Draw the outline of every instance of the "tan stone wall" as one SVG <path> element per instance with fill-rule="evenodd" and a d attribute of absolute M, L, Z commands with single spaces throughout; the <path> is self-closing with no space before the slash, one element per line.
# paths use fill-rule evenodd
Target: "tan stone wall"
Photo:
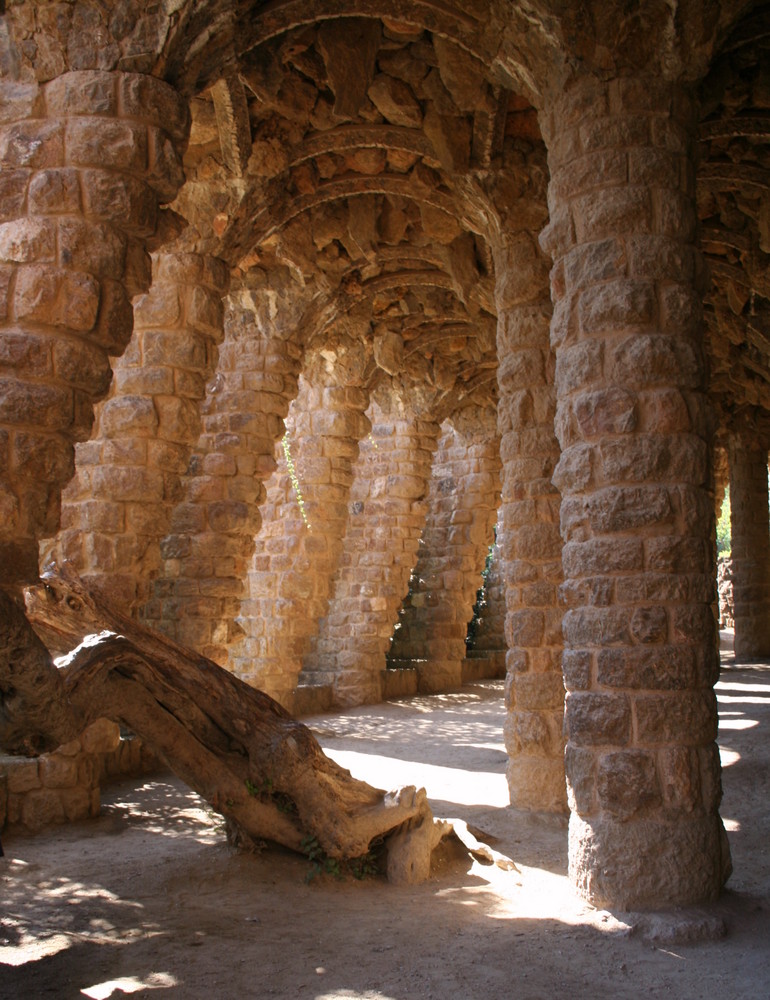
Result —
<path fill-rule="evenodd" d="M 137 739 L 122 739 L 117 723 L 100 720 L 87 728 L 78 739 L 71 741 L 54 752 L 37 758 L 0 756 L 0 832 L 7 826 L 33 832 L 56 823 L 71 822 L 98 815 L 100 810 L 100 787 L 108 780 L 127 775 L 135 775 L 157 769 L 162 766 L 155 755 Z"/>
<path fill-rule="evenodd" d="M 61 490 L 73 473 L 73 444 L 89 437 L 93 402 L 104 395 L 110 382 L 109 356 L 123 352 L 133 329 L 130 296 L 148 287 L 150 275 L 144 241 L 156 231 L 159 202 L 171 200 L 183 179 L 179 155 L 188 127 L 188 108 L 165 83 L 132 73 L 84 71 L 65 73 L 45 84 L 3 81 L 0 117 L 0 167 L 3 179 L 0 195 L 0 376 L 3 385 L 0 409 L 0 563 L 5 579 L 31 579 L 37 574 L 37 538 L 57 531 Z"/>
<path fill-rule="evenodd" d="M 219 365 L 202 408 L 203 431 L 191 458 L 171 519 L 170 530 L 162 542 L 163 570 L 153 588 L 153 596 L 142 612 L 144 620 L 223 665 L 227 662 L 231 644 L 244 634 L 238 619 L 250 559 L 254 550 L 254 537 L 261 525 L 259 506 L 265 495 L 263 483 L 275 468 L 274 450 L 283 432 L 283 420 L 296 390 L 300 350 L 290 338 L 261 336 L 250 311 L 232 307 L 227 317 L 225 338 L 219 353 Z"/>
<path fill-rule="evenodd" d="M 541 242 L 555 260 L 550 279 L 555 304 L 550 336 L 556 352 L 557 432 L 562 449 L 554 480 L 560 489 L 565 601 L 566 763 L 570 803 L 570 871 L 576 886 L 592 900 L 630 907 L 715 897 L 729 871 L 726 840 L 718 812 L 720 794 L 716 702 L 712 689 L 718 666 L 713 608 L 715 580 L 710 428 L 701 334 L 701 269 L 694 243 L 696 226 L 692 154 L 695 111 L 690 94 L 659 79 L 637 77 L 604 84 L 584 78 L 569 89 L 542 120 L 549 150 L 551 219 Z"/>
<path fill-rule="evenodd" d="M 399 607 L 415 562 L 428 506 L 426 502 L 432 457 L 437 444 L 438 424 L 402 413 L 389 416 L 373 405 L 368 414 L 373 429 L 361 442 L 359 457 L 354 466 L 347 527 L 339 569 L 334 577 L 328 611 L 320 623 L 318 638 L 304 659 L 301 680 L 307 684 L 328 684 L 331 688 L 333 705 L 350 705 L 378 701 L 382 695 L 382 673 Z"/>
<path fill-rule="evenodd" d="M 152 289 L 134 302 L 135 330 L 126 353 L 116 361 L 113 382 L 108 398 L 97 406 L 92 439 L 76 447 L 76 475 L 63 494 L 61 533 L 41 547 L 41 562 L 69 562 L 88 583 L 118 607 L 132 612 L 148 599 L 151 582 L 162 567 L 160 541 L 168 531 L 171 512 L 180 494 L 180 482 L 201 429 L 199 406 L 217 362 L 217 347 L 223 336 L 222 294 L 227 284 L 227 272 L 221 261 L 190 254 L 161 254 L 154 259 Z"/>
<path fill-rule="evenodd" d="M 282 449 L 278 454 L 279 467 L 269 487 L 264 512 L 264 526 L 256 540 L 255 554 L 249 578 L 250 596 L 241 613 L 252 654 L 248 659 L 238 652 L 238 674 L 290 707 L 305 653 L 328 606 L 331 578 L 339 562 L 348 515 L 348 499 L 359 440 L 369 432 L 370 424 L 364 413 L 369 403 L 366 392 L 353 386 L 321 385 L 300 379 L 300 389 L 287 424 L 290 453 L 302 493 L 307 521 L 303 520 Z"/>
<path fill-rule="evenodd" d="M 750 430 L 740 434 L 732 434 L 729 447 L 731 518 L 731 570 L 735 635 L 734 645 L 736 661 L 770 656 L 770 517 L 768 511 L 768 451 Z"/>
<path fill-rule="evenodd" d="M 389 655 L 389 664 L 417 668 L 419 689 L 426 692 L 450 690 L 461 685 L 467 629 L 489 546 L 492 542 L 499 501 L 499 446 L 495 430 L 494 413 L 475 409 L 463 415 L 457 429 L 449 423 L 444 424 L 431 471 L 427 517 L 413 574 L 412 591 L 405 604 Z"/>
<path fill-rule="evenodd" d="M 499 546 L 495 543 L 492 549 L 490 565 L 483 585 L 483 604 L 479 609 L 479 614 L 471 641 L 466 640 L 466 654 L 462 669 L 463 683 L 486 678 L 504 677 L 506 672 L 506 662 L 507 646 L 505 635 L 506 601 L 502 562 Z"/>

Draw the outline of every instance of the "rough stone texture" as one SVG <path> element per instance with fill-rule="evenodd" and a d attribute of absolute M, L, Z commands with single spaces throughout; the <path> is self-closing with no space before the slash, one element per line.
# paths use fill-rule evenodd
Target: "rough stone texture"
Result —
<path fill-rule="evenodd" d="M 664 249 L 673 239 L 683 255 L 692 251 L 694 225 L 692 173 L 687 168 L 695 117 L 688 93 L 661 80 L 598 82 L 585 77 L 565 93 L 544 120 L 551 172 L 549 195 L 551 221 L 540 241 L 555 259 L 551 279 L 555 302 L 550 337 L 556 352 L 557 429 L 562 454 L 553 479 L 560 489 L 565 601 L 566 765 L 570 806 L 570 871 L 579 890 L 599 905 L 648 906 L 654 898 L 674 905 L 716 896 L 730 870 L 719 814 L 715 700 L 710 690 L 716 676 L 714 601 L 713 506 L 707 460 L 710 442 L 697 308 L 671 322 L 664 304 L 675 292 L 682 300 L 698 291 L 680 268 L 666 268 Z M 659 693 L 647 693 L 663 680 L 648 667 L 661 658 L 678 658 L 684 667 Z M 609 129 L 602 144 L 593 125 L 601 122 L 634 129 L 634 139 L 617 149 Z M 634 165 L 672 156 L 676 169 L 643 176 Z M 645 254 L 630 254 L 630 240 L 640 232 L 648 233 Z M 620 670 L 606 671 L 615 656 Z M 661 420 L 664 397 L 669 418 Z"/>
<path fill-rule="evenodd" d="M 148 600 L 150 584 L 162 566 L 160 542 L 167 532 L 172 509 L 180 494 L 180 480 L 187 469 L 190 451 L 200 435 L 199 405 L 217 362 L 217 345 L 223 337 L 223 297 L 228 275 L 221 261 L 187 254 L 156 256 L 153 266 L 153 282 L 150 292 L 136 299 L 134 335 L 125 354 L 116 363 L 109 397 L 97 406 L 95 426 L 89 441 L 76 447 L 77 474 L 63 494 L 62 531 L 41 550 L 41 561 L 68 562 L 115 607 L 134 610 Z"/>
<path fill-rule="evenodd" d="M 499 501 L 499 448 L 494 433 L 494 417 L 489 411 L 465 411 L 452 423 L 444 424 L 433 464 L 427 503 L 427 518 L 410 588 L 390 650 L 389 665 L 417 668 L 419 690 L 429 693 L 456 688 L 461 684 L 466 635 L 488 550 L 492 542 Z"/>
<path fill-rule="evenodd" d="M 37 758 L 0 756 L 0 833 L 6 825 L 34 832 L 56 823 L 71 822 L 97 816 L 100 810 L 100 787 L 106 780 L 155 769 L 160 766 L 156 757 L 135 738 L 122 738 L 117 724 L 103 719 L 90 725 L 79 738 L 62 746 L 56 751 Z"/>
<path fill-rule="evenodd" d="M 731 571 L 735 636 L 734 645 L 736 661 L 770 656 L 770 519 L 768 513 L 768 452 L 752 432 L 731 435 L 729 449 L 731 516 Z"/>
<path fill-rule="evenodd" d="M 415 418 L 409 419 L 407 414 L 384 415 L 375 404 L 368 413 L 373 430 L 360 443 L 359 457 L 354 467 L 347 526 L 339 568 L 334 577 L 328 611 L 320 623 L 318 636 L 304 662 L 300 682 L 331 685 L 333 705 L 351 705 L 379 701 L 384 694 L 382 676 L 400 606 L 415 564 L 428 506 L 426 499 L 432 458 L 436 448 L 439 428 L 434 422 Z"/>
<path fill-rule="evenodd" d="M 477 615 L 474 629 L 466 639 L 466 655 L 462 667 L 462 678 L 464 684 L 475 680 L 505 676 L 507 647 L 505 634 L 506 602 L 505 583 L 499 546 L 495 543 L 489 555 L 481 602 L 474 605 Z"/>
<path fill-rule="evenodd" d="M 171 516 L 170 530 L 161 543 L 163 570 L 155 582 L 152 597 L 142 610 L 144 620 L 221 664 L 226 664 L 230 645 L 245 634 L 238 620 L 248 564 L 254 549 L 254 537 L 261 525 L 259 506 L 265 496 L 264 482 L 275 468 L 274 453 L 277 440 L 281 437 L 290 401 L 296 393 L 299 351 L 293 342 L 282 337 L 258 336 L 254 316 L 248 309 L 233 309 L 227 316 L 224 341 L 219 352 L 219 364 L 202 409 L 203 430 L 192 455 Z"/>
<path fill-rule="evenodd" d="M 248 672 L 240 675 L 290 707 L 303 659 L 328 605 L 331 578 L 339 563 L 348 517 L 348 500 L 359 440 L 369 432 L 370 424 L 365 414 L 368 404 L 368 393 L 354 386 L 313 384 L 303 379 L 287 425 L 289 452 L 304 504 L 301 508 L 284 452 L 268 492 L 264 510 L 266 524 L 257 541 L 249 582 L 249 600 L 243 611 L 252 659 Z"/>
<path fill-rule="evenodd" d="M 513 200 L 499 205 L 508 222 L 504 236 L 495 244 L 496 268 L 505 278 L 497 284 L 499 383 L 498 425 L 503 466 L 503 485 L 498 534 L 502 573 L 505 579 L 507 659 L 506 701 L 509 713 L 504 734 L 509 755 L 508 779 L 513 806 L 554 811 L 566 809 L 563 753 L 562 611 L 558 592 L 562 579 L 561 542 L 559 535 L 559 495 L 551 480 L 560 455 L 554 431 L 554 363 L 549 341 L 548 265 L 537 247 L 537 235 L 524 229 L 515 231 L 518 204 Z M 527 201 L 542 204 L 545 192 L 538 185 L 542 153 L 531 155 Z"/>
<path fill-rule="evenodd" d="M 159 203 L 172 199 L 183 179 L 179 156 L 189 122 L 186 106 L 164 82 L 130 73 L 88 71 L 64 73 L 48 83 L 1 81 L 0 168 L 7 179 L 0 192 L 0 270 L 5 290 L 0 318 L 0 376 L 3 388 L 0 409 L 0 547 L 3 578 L 8 582 L 36 577 L 37 539 L 59 528 L 60 491 L 73 474 L 73 444 L 89 437 L 93 403 L 106 393 L 110 379 L 109 356 L 123 352 L 133 329 L 130 296 L 148 286 L 150 275 L 143 242 L 157 230 Z"/>
<path fill-rule="evenodd" d="M 5 583 L 35 576 L 38 539 L 57 530 L 60 491 L 73 473 L 72 443 L 84 441 L 56 552 L 67 552 L 120 599 L 139 601 L 157 571 L 145 617 L 248 677 L 262 668 L 269 628 L 285 635 L 290 674 L 269 679 L 289 699 L 300 660 L 317 681 L 335 654 L 363 651 L 363 633 L 337 634 L 333 596 L 377 634 L 361 670 L 350 660 L 334 670 L 339 698 L 374 697 L 374 649 L 416 536 L 419 508 L 377 507 L 366 490 L 380 479 L 365 442 L 357 464 L 345 437 L 345 486 L 366 505 L 360 515 L 332 495 L 333 532 L 319 556 L 290 546 L 304 537 L 285 475 L 266 507 L 254 574 L 290 571 L 290 594 L 268 598 L 272 624 L 242 595 L 262 500 L 298 375 L 384 404 L 399 398 L 419 434 L 464 410 L 497 411 L 503 479 L 499 566 L 507 604 L 510 779 L 514 801 L 531 808 L 559 808 L 563 800 L 560 664 L 569 694 L 567 760 L 573 821 L 573 877 L 591 899 L 667 904 L 713 895 L 727 870 L 719 856 L 718 775 L 709 689 L 715 673 L 713 515 L 726 482 L 725 463 L 710 448 L 747 429 L 757 442 L 770 440 L 770 323 L 766 10 L 743 3 L 625 5 L 474 0 L 460 9 L 407 1 L 396 18 L 364 4 L 232 4 L 227 0 L 51 4 L 14 0 L 0 16 L 0 560 Z M 112 362 L 132 333 L 131 299 L 150 284 L 147 249 L 222 260 L 231 271 L 230 329 L 217 376 L 206 387 L 202 434 L 176 494 L 206 365 L 148 363 L 130 350 L 89 443 L 92 404 L 107 393 Z M 402 534 L 397 571 L 358 532 L 368 515 Z M 139 340 L 183 336 L 177 321 L 152 319 L 136 334 Z M 138 311 L 167 306 L 169 282 L 158 280 Z M 379 594 L 347 593 L 366 570 L 381 581 Z M 333 428 L 308 427 L 315 448 L 344 440 Z M 744 529 L 766 534 L 753 488 Z M 545 228 L 541 248 L 553 258 L 550 303 L 536 234 Z M 340 487 L 310 463 L 313 487 Z M 170 503 L 176 505 L 157 560 L 157 544 Z M 184 296 L 221 289 L 205 278 Z M 309 424 L 329 416 L 314 405 L 303 414 Z M 148 489 L 136 501 L 123 494 L 141 480 Z M 554 486 L 562 492 L 560 552 Z M 294 583 L 315 595 L 310 615 Z M 543 335 L 550 314 L 555 365 Z M 416 481 L 399 501 L 419 504 Z M 398 690 L 407 690 L 414 674 L 401 670 Z"/>
<path fill-rule="evenodd" d="M 735 628 L 735 619 L 732 576 L 732 558 L 719 557 L 717 571 L 717 582 L 719 609 L 719 623 L 721 629 Z"/>

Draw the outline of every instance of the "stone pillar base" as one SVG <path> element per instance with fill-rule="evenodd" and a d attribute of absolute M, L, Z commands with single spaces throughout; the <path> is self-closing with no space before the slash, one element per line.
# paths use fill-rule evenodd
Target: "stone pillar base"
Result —
<path fill-rule="evenodd" d="M 569 826 L 569 872 L 571 881 L 581 895 L 595 906 L 624 910 L 660 908 L 663 899 L 666 906 L 682 906 L 715 900 L 732 870 L 726 833 L 718 815 L 684 818 L 680 816 L 670 823 L 660 819 L 639 819 L 629 824 L 605 816 L 589 822 L 572 813 Z"/>

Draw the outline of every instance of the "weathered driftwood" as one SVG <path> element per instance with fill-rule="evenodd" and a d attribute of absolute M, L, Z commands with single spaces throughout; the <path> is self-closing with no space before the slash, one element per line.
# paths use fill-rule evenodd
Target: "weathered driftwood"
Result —
<path fill-rule="evenodd" d="M 321 849 L 333 858 L 356 858 L 366 853 L 375 838 L 386 838 L 389 877 L 396 881 L 413 881 L 428 875 L 430 852 L 449 826 L 434 822 L 423 790 L 410 786 L 387 793 L 356 779 L 325 755 L 310 731 L 265 694 L 253 689 L 211 661 L 99 603 L 73 574 L 53 575 L 26 591 L 26 614 L 8 595 L 0 594 L 0 744 L 12 752 L 40 753 L 74 738 L 96 719 L 105 717 L 126 725 L 166 760 L 172 769 L 249 839 L 273 841 L 296 850 Z M 73 650 L 55 667 L 48 650 Z"/>

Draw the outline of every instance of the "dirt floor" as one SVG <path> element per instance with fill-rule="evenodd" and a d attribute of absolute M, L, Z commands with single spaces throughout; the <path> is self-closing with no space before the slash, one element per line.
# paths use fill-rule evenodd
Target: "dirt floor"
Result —
<path fill-rule="evenodd" d="M 572 896 L 566 877 L 566 820 L 517 814 L 507 804 L 501 682 L 483 682 L 451 695 L 421 698 L 308 719 L 328 752 L 358 775 L 384 788 L 406 783 L 425 784 L 437 815 L 463 817 L 495 838 L 493 847 L 514 859 L 520 871 L 505 871 L 447 852 L 428 884 L 401 889 L 376 878 L 314 876 L 306 859 L 272 850 L 255 855 L 237 855 L 227 845 L 217 817 L 177 780 L 164 775 L 107 789 L 101 818 L 30 837 L 5 837 L 6 858 L 0 860 L 0 997 L 21 1000 L 44 998 L 103 998 L 162 991 L 167 998 L 354 998 L 358 1000 L 498 1000 L 531 1000 L 659 997 L 730 1000 L 770 998 L 770 664 L 733 667 L 728 654 L 719 688 L 725 796 L 722 809 L 731 842 L 735 871 L 722 900 L 711 908 L 645 916 L 596 911 Z"/>

